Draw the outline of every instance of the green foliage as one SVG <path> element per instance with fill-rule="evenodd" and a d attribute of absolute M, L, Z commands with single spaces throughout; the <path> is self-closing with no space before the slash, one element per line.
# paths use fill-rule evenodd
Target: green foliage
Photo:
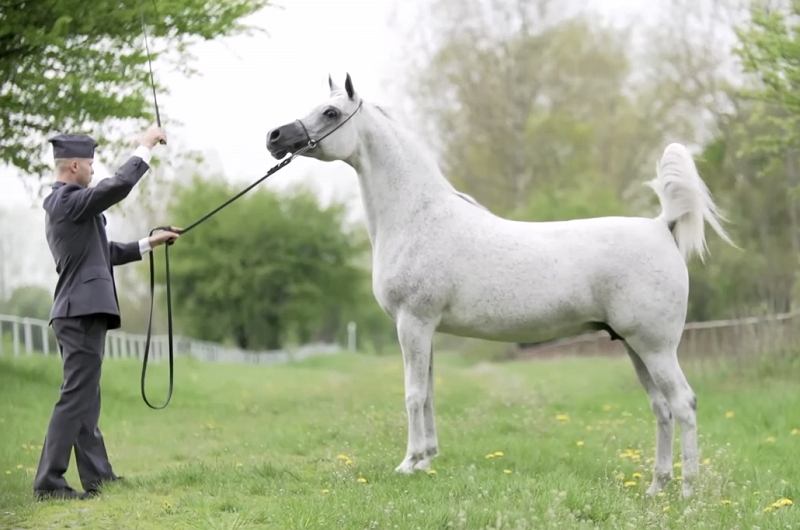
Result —
<path fill-rule="evenodd" d="M 615 122 L 627 119 L 631 108 L 621 92 L 629 67 L 620 35 L 579 18 L 534 33 L 523 31 L 484 37 L 472 46 L 482 29 L 455 31 L 433 55 L 415 91 L 417 99 L 436 124 L 441 137 L 446 172 L 456 185 L 497 211 L 515 216 L 552 217 L 535 211 L 548 194 L 547 205 L 559 191 L 580 187 L 588 181 L 597 186 L 620 191 L 621 181 L 600 183 L 601 179 L 619 175 L 627 161 L 612 155 L 608 141 Z M 597 201 L 586 202 L 590 213 Z"/>
<path fill-rule="evenodd" d="M 216 341 L 232 341 L 241 347 L 257 349 L 278 348 L 288 340 L 333 339 L 346 324 L 346 317 L 357 303 L 365 303 L 363 285 L 368 279 L 368 273 L 355 265 L 366 249 L 363 239 L 355 236 L 344 227 L 342 206 L 321 207 L 311 193 L 301 192 L 290 195 L 279 195 L 258 189 L 183 237 L 175 246 L 172 253 L 173 291 L 179 317 L 189 335 Z M 176 190 L 170 216 L 176 223 L 193 221 L 235 193 L 226 185 L 197 180 Z"/>
<path fill-rule="evenodd" d="M 52 303 L 52 293 L 40 286 L 22 286 L 15 289 L 11 294 L 8 300 L 4 301 L 0 301 L 0 313 L 40 319 L 45 320 L 49 320 L 49 316 Z"/>
<path fill-rule="evenodd" d="M 770 122 L 773 127 L 767 143 L 776 146 L 800 146 L 800 21 L 800 1 L 792 0 L 785 9 L 767 9 L 757 4 L 753 10 L 751 24 L 739 30 L 740 46 L 737 50 L 746 72 L 754 74 L 760 81 L 759 87 L 747 94 L 780 109 L 784 112 L 773 113 Z"/>
<path fill-rule="evenodd" d="M 798 273 L 800 258 L 800 213 L 797 202 L 800 191 L 800 98 L 800 26 L 796 18 L 800 13 L 800 2 L 795 1 L 787 11 L 754 9 L 750 23 L 738 31 L 740 43 L 737 51 L 746 70 L 756 75 L 757 83 L 742 90 L 735 112 L 721 120 L 717 137 L 706 145 L 697 167 L 728 215 L 734 239 L 742 249 L 712 248 L 712 258 L 705 267 L 693 266 L 689 318 L 694 319 L 768 312 L 788 311 L 796 307 L 800 287 Z"/>
<path fill-rule="evenodd" d="M 693 111 L 708 110 L 708 92 L 690 90 L 677 73 L 668 70 L 683 59 L 672 57 L 665 41 L 654 38 L 636 52 L 651 59 L 646 70 L 635 63 L 642 58 L 634 54 L 630 33 L 586 16 L 565 18 L 544 0 L 522 4 L 501 0 L 490 1 L 491 10 L 481 1 L 438 0 L 437 17 L 428 22 L 437 37 L 426 61 L 413 79 L 411 91 L 427 122 L 433 122 L 447 178 L 497 213 L 515 218 L 542 220 L 643 213 L 652 197 L 639 183 L 653 176 L 653 165 L 668 139 L 678 138 L 690 143 L 697 118 Z M 699 58 L 685 69 L 697 85 L 712 75 Z M 670 27 L 681 23 L 671 20 Z"/>
<path fill-rule="evenodd" d="M 0 7 L 0 121 L 0 161 L 14 165 L 24 173 L 41 175 L 47 168 L 42 162 L 44 136 L 57 131 L 91 131 L 97 134 L 99 125 L 111 119 L 151 118 L 149 80 L 141 25 L 142 15 L 147 22 L 149 35 L 158 39 L 158 47 L 172 56 L 177 64 L 185 68 L 189 58 L 185 47 L 195 39 L 208 39 L 243 31 L 240 19 L 265 5 L 267 0 L 97 0 L 90 2 L 82 0 L 4 1 Z"/>

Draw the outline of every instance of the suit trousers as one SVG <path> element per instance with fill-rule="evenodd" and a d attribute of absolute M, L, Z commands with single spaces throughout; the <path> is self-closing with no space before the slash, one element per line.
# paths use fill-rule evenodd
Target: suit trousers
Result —
<path fill-rule="evenodd" d="M 83 488 L 87 491 L 97 490 L 101 483 L 115 478 L 98 424 L 101 406 L 100 387 L 101 369 L 108 323 L 106 315 L 89 315 L 79 317 L 55 318 L 52 323 L 58 343 L 63 365 L 63 379 L 58 400 L 53 409 L 34 482 L 34 491 L 43 492 L 68 488 L 64 475 L 68 467 L 71 452 L 74 448 L 77 467 Z"/>

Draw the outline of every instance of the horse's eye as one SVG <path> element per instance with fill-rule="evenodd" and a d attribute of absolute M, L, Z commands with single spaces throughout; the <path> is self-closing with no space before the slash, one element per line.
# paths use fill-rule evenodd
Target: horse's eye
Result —
<path fill-rule="evenodd" d="M 329 108 L 324 111 L 323 115 L 330 119 L 336 119 L 338 116 L 338 111 L 333 108 Z"/>

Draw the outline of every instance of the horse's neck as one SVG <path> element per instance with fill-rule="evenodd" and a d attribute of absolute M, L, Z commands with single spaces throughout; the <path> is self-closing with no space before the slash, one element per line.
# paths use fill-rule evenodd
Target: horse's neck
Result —
<path fill-rule="evenodd" d="M 376 109 L 366 105 L 363 110 L 364 116 L 360 123 L 361 145 L 350 162 L 358 174 L 367 218 L 368 229 L 373 243 L 379 235 L 402 231 L 407 232 L 419 217 L 420 210 L 430 203 L 440 201 L 453 192 L 452 185 L 443 177 L 431 155 L 415 142 L 410 134 L 392 122 Z"/>

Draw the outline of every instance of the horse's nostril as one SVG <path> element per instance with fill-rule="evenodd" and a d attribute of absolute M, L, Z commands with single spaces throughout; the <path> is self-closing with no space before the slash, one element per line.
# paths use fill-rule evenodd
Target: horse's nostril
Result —
<path fill-rule="evenodd" d="M 275 129 L 269 133 L 269 141 L 272 142 L 276 141 L 280 136 L 280 132 L 279 129 Z"/>

